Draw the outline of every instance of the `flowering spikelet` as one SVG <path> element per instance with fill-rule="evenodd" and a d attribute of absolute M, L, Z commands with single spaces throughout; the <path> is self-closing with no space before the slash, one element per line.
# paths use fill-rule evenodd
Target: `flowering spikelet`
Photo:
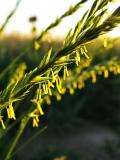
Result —
<path fill-rule="evenodd" d="M 36 103 L 36 107 L 39 112 L 40 115 L 44 115 L 44 113 L 42 109 L 41 105 L 43 101 L 42 96 L 42 92 L 41 85 L 40 83 L 39 87 L 36 92 L 35 98 L 32 100 L 31 100 L 35 105 Z"/>
<path fill-rule="evenodd" d="M 14 111 L 11 100 L 9 103 L 9 107 L 7 108 L 7 112 L 8 118 L 16 120 L 15 114 Z"/>
<path fill-rule="evenodd" d="M 41 84 L 40 84 L 38 89 L 37 90 L 36 101 L 35 101 L 40 114 L 40 115 L 44 115 L 44 113 L 42 109 L 41 104 L 43 100 L 42 99 L 42 93 Z"/>

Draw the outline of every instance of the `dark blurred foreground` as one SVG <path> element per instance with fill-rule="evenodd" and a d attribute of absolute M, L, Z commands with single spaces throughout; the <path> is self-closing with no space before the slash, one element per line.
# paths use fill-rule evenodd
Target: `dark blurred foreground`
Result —
<path fill-rule="evenodd" d="M 93 85 L 89 79 L 86 83 L 86 87 L 81 90 L 76 90 L 75 94 L 71 95 L 67 92 L 63 97 L 61 101 L 57 103 L 56 98 L 52 97 L 52 104 L 49 106 L 43 106 L 46 110 L 46 114 L 41 121 L 40 127 L 36 129 L 32 128 L 31 124 L 30 122 L 25 132 L 19 142 L 16 150 L 23 145 L 21 149 L 16 152 L 14 159 L 19 160 L 19 159 L 28 160 L 120 160 L 120 76 L 115 76 L 111 75 L 108 79 L 106 79 L 99 77 L 96 84 Z M 0 71 L 2 71 L 13 59 L 17 55 L 26 47 L 30 40 L 29 38 L 13 36 L 14 37 L 7 37 L 1 40 L 0 41 Z M 98 41 L 90 46 L 88 46 L 89 53 L 91 56 L 95 55 L 94 63 L 99 63 L 99 61 L 110 59 L 114 56 L 120 57 L 120 49 L 119 45 L 120 39 L 113 41 L 112 40 L 113 46 L 110 50 L 105 49 L 104 54 L 100 46 L 104 47 L 103 46 L 102 41 Z M 42 57 L 48 50 L 52 46 L 54 51 L 58 50 L 62 46 L 62 41 L 53 40 L 50 42 L 46 41 L 42 42 L 41 46 L 41 50 L 38 52 L 32 52 L 23 57 L 21 61 L 25 61 L 28 67 L 28 70 L 32 69 L 39 64 Z M 2 155 L 5 147 L 5 143 L 9 142 L 16 131 L 17 125 L 0 144 L 0 155 Z M 22 108 L 21 110 L 30 105 L 30 95 L 25 101 L 21 103 Z M 7 75 L 0 84 L 0 88 L 4 88 L 8 80 Z M 47 128 L 43 133 L 39 134 L 39 130 L 45 126 L 47 126 Z M 28 139 L 31 139 L 28 144 Z M 11 75 L 12 71 L 8 74 Z"/>

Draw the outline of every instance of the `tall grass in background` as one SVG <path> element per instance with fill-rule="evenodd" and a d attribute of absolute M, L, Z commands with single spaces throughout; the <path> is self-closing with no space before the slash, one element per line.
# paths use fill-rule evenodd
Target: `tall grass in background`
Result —
<path fill-rule="evenodd" d="M 94 0 L 92 7 L 84 13 L 82 18 L 78 22 L 75 27 L 76 28 L 70 30 L 67 35 L 62 46 L 56 52 L 51 48 L 45 53 L 43 55 L 39 63 L 35 68 L 30 70 L 24 61 L 22 62 L 23 57 L 30 52 L 40 52 L 42 41 L 43 36 L 50 30 L 59 25 L 63 19 L 75 13 L 83 4 L 86 5 L 88 0 L 82 0 L 74 6 L 71 6 L 63 15 L 59 17 L 36 37 L 32 39 L 25 49 L 11 62 L 8 66 L 1 71 L 0 76 L 1 82 L 8 75 L 10 75 L 6 83 L 0 93 L 0 120 L 2 128 L 0 130 L 1 134 L 0 135 L 1 141 L 3 137 L 7 136 L 8 132 L 17 124 L 19 125 L 19 129 L 16 132 L 16 134 L 9 146 L 5 151 L 1 156 L 4 159 L 11 159 L 16 153 L 15 147 L 22 134 L 23 134 L 28 122 L 32 120 L 33 127 L 38 127 L 40 119 L 44 115 L 45 111 L 43 107 L 45 103 L 46 104 L 51 105 L 51 97 L 54 95 L 59 102 L 67 90 L 69 90 L 70 94 L 74 94 L 75 88 L 81 89 L 85 87 L 85 82 L 89 79 L 94 83 L 96 83 L 97 77 L 100 76 L 105 78 L 109 78 L 109 74 L 115 75 L 120 74 L 120 62 L 119 57 L 115 57 L 94 63 L 94 56 L 89 56 L 87 48 L 91 45 L 90 43 L 100 36 L 105 34 L 109 31 L 118 26 L 120 22 L 120 6 L 112 13 L 108 14 L 107 4 L 114 2 L 111 0 Z M 26 106 L 26 108 L 22 109 L 21 102 L 25 100 L 26 102 L 31 92 L 35 94 L 31 98 L 31 106 Z M 9 20 L 15 12 L 18 6 L 19 0 L 16 6 L 1 28 L 1 33 L 2 33 Z M 104 47 L 109 47 L 109 45 L 107 46 L 107 40 L 105 39 L 104 43 Z M 40 133 L 48 127 L 45 126 L 40 132 Z M 20 109 L 23 112 L 19 112 Z"/>

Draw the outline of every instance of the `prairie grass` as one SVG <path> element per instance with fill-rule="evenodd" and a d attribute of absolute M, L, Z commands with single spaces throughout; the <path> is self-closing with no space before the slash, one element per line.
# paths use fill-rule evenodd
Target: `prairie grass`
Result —
<path fill-rule="evenodd" d="M 29 121 L 32 121 L 32 127 L 39 127 L 40 122 L 46 111 L 44 104 L 50 105 L 52 103 L 51 100 L 54 95 L 59 102 L 65 93 L 69 91 L 70 94 L 74 94 L 76 89 L 82 89 L 86 87 L 86 82 L 91 81 L 94 85 L 100 77 L 107 79 L 112 75 L 119 76 L 120 72 L 120 63 L 119 54 L 115 56 L 109 54 L 109 57 L 105 56 L 106 52 L 112 48 L 111 43 L 104 40 L 104 45 L 105 49 L 95 46 L 95 50 L 99 50 L 99 54 L 103 55 L 104 58 L 100 57 L 97 58 L 98 55 L 96 54 L 89 53 L 89 48 L 92 46 L 91 43 L 92 42 L 102 35 L 104 35 L 108 32 L 117 27 L 120 22 L 120 6 L 114 12 L 109 15 L 107 15 L 107 4 L 113 2 L 109 0 L 94 0 L 92 7 L 86 11 L 82 18 L 78 22 L 75 27 L 76 28 L 70 30 L 63 43 L 59 42 L 48 43 L 47 45 L 42 42 L 44 35 L 48 33 L 48 31 L 52 29 L 62 22 L 63 19 L 73 14 L 85 3 L 87 4 L 87 0 L 82 0 L 74 6 L 69 8 L 63 15 L 58 18 L 52 23 L 43 31 L 37 36 L 30 40 L 29 39 L 23 43 L 23 39 L 20 48 L 15 50 L 14 54 L 11 54 L 11 58 L 7 60 L 5 64 L 1 65 L 0 71 L 1 69 L 0 78 L 1 82 L 0 103 L 0 120 L 3 130 L 1 127 L 1 140 L 12 129 L 17 125 L 19 125 L 19 129 L 17 130 L 16 134 L 11 143 L 8 150 L 6 149 L 2 156 L 4 160 L 10 159 L 15 155 L 14 151 L 17 143 L 24 131 Z M 3 56 L 9 57 L 10 51 L 12 44 L 11 40 L 10 46 L 4 47 L 4 44 L 1 44 L 1 52 L 4 52 L 1 55 L 1 61 L 3 64 Z M 9 20 L 15 12 L 18 6 L 19 0 L 15 8 L 5 21 L 1 30 L 2 33 Z M 28 101 L 28 105 L 22 109 L 22 102 Z M 13 47 L 18 43 L 19 42 L 13 43 Z M 104 19 L 102 18 L 106 15 L 108 16 Z M 8 42 L 4 42 L 5 44 Z"/>

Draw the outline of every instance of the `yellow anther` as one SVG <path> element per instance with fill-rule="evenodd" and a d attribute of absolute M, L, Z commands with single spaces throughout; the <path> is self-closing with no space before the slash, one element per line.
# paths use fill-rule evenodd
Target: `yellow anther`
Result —
<path fill-rule="evenodd" d="M 76 89 L 77 87 L 77 82 L 74 82 L 73 84 L 73 88 Z"/>
<path fill-rule="evenodd" d="M 40 102 L 37 102 L 37 107 L 40 113 L 40 115 L 44 115 L 44 113 L 41 106 Z"/>
<path fill-rule="evenodd" d="M 85 48 L 80 48 L 81 52 L 82 56 L 83 55 L 88 59 L 90 59 L 89 55 L 88 57 L 86 50 L 85 52 Z"/>
<path fill-rule="evenodd" d="M 12 101 L 11 103 L 10 101 L 9 106 L 7 109 L 8 118 L 16 120 L 15 114 L 14 111 L 12 104 Z"/>
<path fill-rule="evenodd" d="M 109 74 L 108 70 L 106 68 L 104 71 L 104 78 L 108 78 Z"/>
<path fill-rule="evenodd" d="M 57 76 L 56 79 L 56 85 L 57 89 L 59 92 L 60 93 L 61 93 L 62 85 L 61 80 L 59 76 Z"/>
<path fill-rule="evenodd" d="M 52 95 L 52 93 L 51 88 L 48 88 L 48 92 L 51 97 Z"/>
<path fill-rule="evenodd" d="M 75 60 L 76 62 L 77 67 L 78 66 L 80 62 L 80 55 L 78 51 L 77 50 Z"/>
<path fill-rule="evenodd" d="M 118 66 L 117 69 L 118 74 L 120 74 L 120 66 Z"/>
<path fill-rule="evenodd" d="M 73 88 L 69 88 L 69 91 L 72 96 L 74 93 L 74 89 Z"/>
<path fill-rule="evenodd" d="M 60 96 L 62 95 L 58 94 L 56 96 L 57 101 L 60 101 L 62 97 Z"/>
<path fill-rule="evenodd" d="M 70 76 L 69 75 L 69 73 L 67 69 L 67 66 L 64 66 L 64 71 L 63 76 L 63 80 L 66 80 L 66 77 Z"/>
<path fill-rule="evenodd" d="M 105 35 L 104 40 L 104 47 L 106 48 L 108 45 L 107 37 Z"/>
<path fill-rule="evenodd" d="M 0 121 L 3 129 L 5 129 L 6 128 L 2 118 L 2 116 L 0 116 Z"/>
<path fill-rule="evenodd" d="M 91 71 L 92 81 L 92 83 L 96 83 L 96 75 L 95 71 Z"/>
<path fill-rule="evenodd" d="M 36 118 L 33 118 L 33 127 L 38 127 L 39 126 L 37 121 Z"/>
<path fill-rule="evenodd" d="M 46 102 L 49 106 L 51 103 L 51 101 L 49 96 L 48 96 L 44 99 L 46 99 Z"/>
<path fill-rule="evenodd" d="M 48 88 L 52 87 L 53 89 L 54 87 L 53 83 L 48 80 Z"/>
<path fill-rule="evenodd" d="M 42 85 L 44 94 L 48 94 L 48 85 L 46 84 L 44 84 Z"/>
<path fill-rule="evenodd" d="M 53 70 L 51 69 L 52 76 L 52 80 L 54 83 L 56 78 L 53 71 Z"/>

